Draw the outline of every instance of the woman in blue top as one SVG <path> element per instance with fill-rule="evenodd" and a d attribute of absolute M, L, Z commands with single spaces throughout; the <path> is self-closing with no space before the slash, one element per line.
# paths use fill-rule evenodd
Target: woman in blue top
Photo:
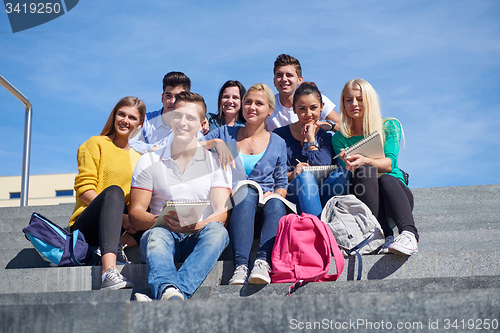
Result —
<path fill-rule="evenodd" d="M 209 124 L 209 132 L 210 132 L 224 125 L 240 127 L 240 126 L 244 126 L 246 121 L 242 113 L 242 98 L 245 94 L 246 91 L 244 87 L 239 81 L 233 80 L 229 80 L 220 88 L 218 99 L 218 114 L 208 113 L 207 117 Z"/>
<path fill-rule="evenodd" d="M 284 139 L 287 145 L 287 156 L 288 178 L 290 182 L 287 193 L 287 198 L 298 206 L 299 211 L 319 216 L 322 212 L 322 208 L 331 196 L 346 194 L 343 186 L 335 186 L 339 183 L 344 184 L 343 172 L 332 171 L 320 187 L 311 172 L 301 172 L 304 166 L 332 165 L 333 151 L 331 141 L 332 135 L 320 128 L 317 124 L 323 105 L 322 96 L 316 85 L 312 82 L 304 82 L 295 91 L 293 99 L 293 109 L 299 120 L 292 124 L 275 129 L 274 132 Z"/>
<path fill-rule="evenodd" d="M 246 120 L 246 127 L 234 127 L 224 126 L 208 134 L 205 138 L 218 144 L 225 142 L 235 157 L 236 168 L 233 172 L 233 184 L 238 181 L 248 179 L 257 182 L 262 189 L 265 197 L 275 193 L 285 198 L 287 185 L 286 166 L 286 144 L 278 135 L 265 131 L 265 124 L 267 117 L 274 111 L 275 99 L 272 91 L 265 83 L 253 84 L 246 93 L 243 100 L 243 115 Z M 249 256 L 254 236 L 255 223 L 262 223 L 259 241 L 259 248 L 253 269 L 248 277 L 249 284 L 270 284 L 271 260 L 271 254 L 278 228 L 279 219 L 286 214 L 285 204 L 280 200 L 276 198 L 267 201 L 263 208 L 258 210 L 258 192 L 249 186 L 243 190 L 238 190 L 234 195 L 235 205 L 232 212 L 230 222 L 230 235 L 233 246 L 235 258 L 235 270 L 229 284 L 244 284 L 247 278 L 248 272 Z"/>
<path fill-rule="evenodd" d="M 341 165 L 352 172 L 352 185 L 351 192 L 367 205 L 380 223 L 386 237 L 386 243 L 379 253 L 386 253 L 390 252 L 408 255 L 418 252 L 417 242 L 418 234 L 412 215 L 413 203 L 413 195 L 405 183 L 402 171 L 398 168 L 398 157 L 402 130 L 400 122 L 396 119 L 392 118 L 383 119 L 381 115 L 378 95 L 372 86 L 366 81 L 361 79 L 347 81 L 342 92 L 340 102 L 340 131 L 335 134 L 332 140 L 334 151 L 341 156 Z M 359 154 L 346 155 L 344 149 L 352 145 L 375 131 L 382 134 L 385 157 L 376 159 L 366 157 Z M 388 223 L 388 216 L 392 218 L 398 229 L 399 235 L 394 239 L 393 232 Z"/>

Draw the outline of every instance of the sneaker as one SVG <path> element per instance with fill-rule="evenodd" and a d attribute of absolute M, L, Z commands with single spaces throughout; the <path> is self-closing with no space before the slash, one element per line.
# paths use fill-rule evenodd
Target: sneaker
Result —
<path fill-rule="evenodd" d="M 129 265 L 133 263 L 129 261 L 128 260 L 128 259 L 124 251 L 124 250 L 127 246 L 127 244 L 125 244 L 125 245 L 119 242 L 118 244 L 117 257 L 116 262 L 117 260 L 117 264 Z"/>
<path fill-rule="evenodd" d="M 248 273 L 248 267 L 245 265 L 240 265 L 235 269 L 232 277 L 229 282 L 229 285 L 243 285 L 246 281 Z"/>
<path fill-rule="evenodd" d="M 388 254 L 389 252 L 388 247 L 394 242 L 394 238 L 393 236 L 389 236 L 385 238 L 385 242 L 384 244 L 379 251 L 378 254 Z"/>
<path fill-rule="evenodd" d="M 108 270 L 106 271 L 104 280 L 102 282 L 101 286 L 101 290 L 105 289 L 112 290 L 128 288 L 133 288 L 133 284 L 120 274 L 120 273 L 114 266 L 110 266 Z"/>
<path fill-rule="evenodd" d="M 127 246 L 127 244 L 125 244 L 125 245 L 119 242 L 118 245 L 117 256 L 116 260 L 117 264 L 125 265 L 129 265 L 133 263 L 129 261 L 128 260 L 128 259 L 124 251 L 124 250 Z M 98 247 L 94 252 L 96 256 L 98 256 L 100 258 L 102 257 L 100 247 Z"/>
<path fill-rule="evenodd" d="M 418 252 L 417 240 L 414 234 L 408 231 L 404 231 L 396 237 L 393 243 L 388 246 L 388 251 L 392 253 L 408 255 L 409 256 L 413 254 Z"/>
<path fill-rule="evenodd" d="M 182 293 L 175 287 L 168 287 L 163 293 L 161 299 L 162 300 L 166 301 L 167 300 L 184 300 L 184 297 Z"/>
<path fill-rule="evenodd" d="M 136 293 L 134 294 L 136 301 L 141 302 L 150 302 L 153 300 L 150 297 L 144 294 L 140 293 Z"/>
<path fill-rule="evenodd" d="M 269 265 L 265 260 L 258 259 L 254 261 L 254 266 L 251 272 L 248 280 L 250 284 L 268 284 L 271 282 L 270 275 L 271 269 Z"/>

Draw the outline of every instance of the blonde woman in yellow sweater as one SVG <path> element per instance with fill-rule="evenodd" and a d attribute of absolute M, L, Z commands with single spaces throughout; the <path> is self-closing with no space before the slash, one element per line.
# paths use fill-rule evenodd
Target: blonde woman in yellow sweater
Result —
<path fill-rule="evenodd" d="M 145 117 L 146 109 L 144 102 L 135 97 L 125 97 L 119 101 L 113 109 L 100 135 L 92 137 L 79 147 L 77 156 L 79 172 L 75 179 L 75 187 L 77 199 L 75 207 L 69 223 L 70 232 L 77 229 L 84 234 L 87 242 L 91 245 L 100 247 L 102 263 L 102 280 L 101 289 L 117 289 L 133 287 L 132 283 L 126 280 L 116 269 L 117 256 L 123 252 L 119 245 L 122 228 L 132 235 L 137 231 L 130 225 L 128 214 L 124 214 L 129 203 L 132 174 L 140 155 L 128 145 L 129 137 L 142 126 Z"/>

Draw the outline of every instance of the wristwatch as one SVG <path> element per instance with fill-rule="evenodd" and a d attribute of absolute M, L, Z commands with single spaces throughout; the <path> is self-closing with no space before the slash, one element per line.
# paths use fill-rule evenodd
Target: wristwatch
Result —
<path fill-rule="evenodd" d="M 318 149 L 319 149 L 319 145 L 316 139 L 315 141 L 309 142 L 307 144 L 308 151 L 309 149 L 310 151 L 312 146 L 316 146 L 317 148 Z"/>
<path fill-rule="evenodd" d="M 328 123 L 331 125 L 331 130 L 329 131 L 333 131 L 335 127 L 336 123 L 332 120 L 328 119 L 324 121 Z"/>

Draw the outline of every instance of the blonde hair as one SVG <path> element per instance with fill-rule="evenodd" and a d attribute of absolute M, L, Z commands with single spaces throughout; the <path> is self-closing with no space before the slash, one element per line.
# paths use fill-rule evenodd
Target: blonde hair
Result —
<path fill-rule="evenodd" d="M 100 135 L 107 136 L 113 135 L 116 131 L 114 124 L 115 118 L 117 113 L 119 109 L 125 106 L 131 107 L 135 107 L 139 112 L 141 125 L 145 119 L 146 111 L 146 107 L 143 101 L 135 97 L 129 96 L 121 99 L 115 106 L 111 112 L 103 129 Z"/>
<path fill-rule="evenodd" d="M 382 144 L 384 144 L 386 136 L 384 130 L 393 130 L 395 129 L 385 128 L 385 123 L 388 121 L 393 119 L 399 122 L 399 120 L 392 118 L 383 119 L 382 117 L 380 105 L 380 98 L 370 83 L 363 79 L 354 79 L 348 81 L 344 86 L 340 98 L 339 112 L 340 114 L 340 130 L 343 135 L 348 138 L 353 136 L 352 119 L 346 115 L 344 100 L 347 89 L 360 90 L 362 96 L 364 109 L 363 122 L 363 134 L 365 137 L 378 130 L 382 139 Z M 402 136 L 404 141 L 404 132 L 401 124 L 400 123 Z"/>
<path fill-rule="evenodd" d="M 254 91 L 259 91 L 263 92 L 267 100 L 269 106 L 271 110 L 271 112 L 273 112 L 275 107 L 275 97 L 273 92 L 270 87 L 263 83 L 256 83 L 251 86 L 246 92 L 242 100 L 244 101 L 249 92 Z"/>

